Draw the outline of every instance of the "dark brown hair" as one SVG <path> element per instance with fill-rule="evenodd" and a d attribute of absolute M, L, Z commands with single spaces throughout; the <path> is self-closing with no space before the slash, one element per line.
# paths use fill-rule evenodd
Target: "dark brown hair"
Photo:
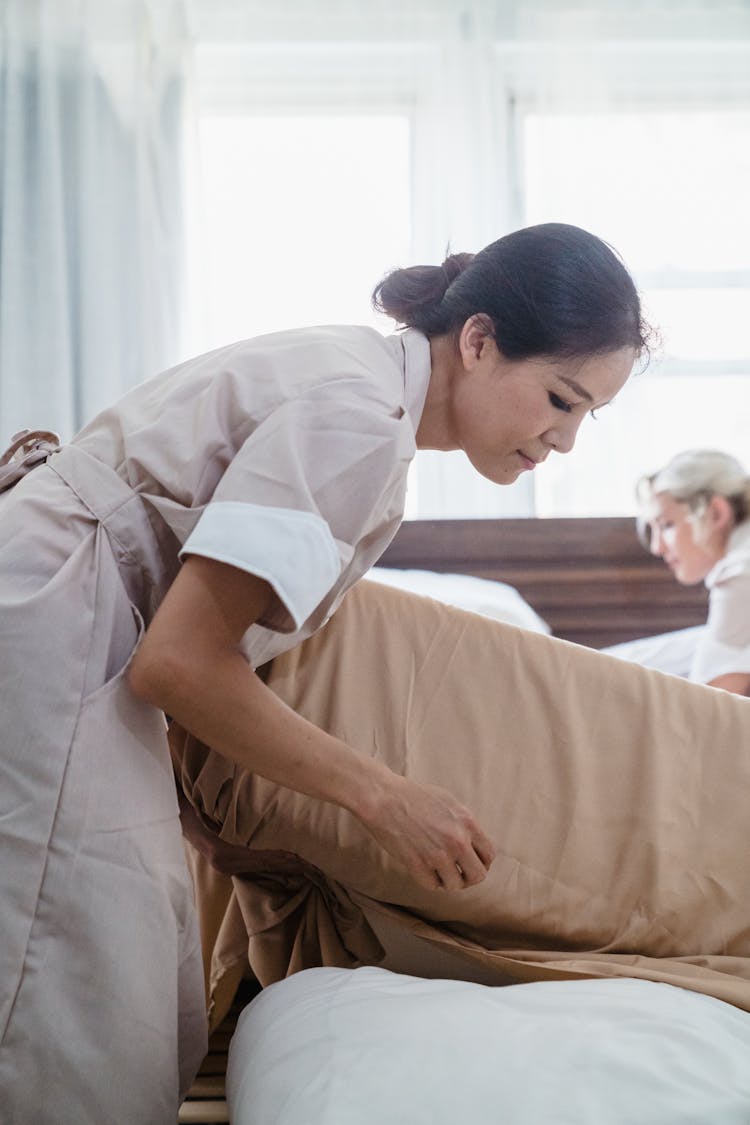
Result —
<path fill-rule="evenodd" d="M 618 255 L 601 239 L 575 226 L 550 223 L 525 228 L 500 238 L 475 255 L 451 254 L 441 266 L 417 266 L 391 271 L 373 291 L 373 306 L 407 327 L 418 328 L 428 336 L 458 332 L 472 315 L 481 314 L 501 353 L 511 360 L 540 356 L 569 358 L 600 354 L 630 345 L 638 355 L 648 354 L 651 331 L 642 318 L 640 302 L 633 280 Z"/>

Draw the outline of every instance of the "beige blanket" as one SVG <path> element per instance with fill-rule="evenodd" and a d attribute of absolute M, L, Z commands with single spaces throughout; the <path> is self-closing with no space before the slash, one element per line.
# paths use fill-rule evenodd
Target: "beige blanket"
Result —
<path fill-rule="evenodd" d="M 248 962 L 263 985 L 308 966 L 383 963 L 397 969 L 491 981 L 627 976 L 669 982 L 750 1009 L 750 701 L 619 661 L 581 647 L 517 629 L 370 582 L 361 582 L 322 632 L 271 664 L 267 683 L 292 707 L 365 754 L 381 757 L 395 770 L 447 787 L 471 808 L 495 842 L 498 855 L 485 882 L 461 893 L 429 892 L 416 887 L 349 813 L 241 771 L 179 730 L 172 731 L 173 758 L 186 795 L 224 840 L 248 846 L 248 874 L 232 880 L 213 871 L 197 853 L 192 854 L 214 1023 L 220 1018 Z"/>

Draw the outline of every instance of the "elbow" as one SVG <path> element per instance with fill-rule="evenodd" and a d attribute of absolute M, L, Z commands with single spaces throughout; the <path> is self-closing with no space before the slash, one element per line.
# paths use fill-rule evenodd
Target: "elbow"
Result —
<path fill-rule="evenodd" d="M 155 651 L 146 638 L 135 652 L 127 674 L 128 688 L 137 698 L 171 714 L 180 696 L 189 691 L 189 671 L 184 660 L 172 651 Z"/>
<path fill-rule="evenodd" d="M 139 699 L 146 702 L 156 703 L 155 697 L 158 692 L 158 682 L 155 673 L 154 663 L 144 651 L 144 647 L 142 643 L 134 654 L 127 673 L 127 681 L 130 691 Z"/>

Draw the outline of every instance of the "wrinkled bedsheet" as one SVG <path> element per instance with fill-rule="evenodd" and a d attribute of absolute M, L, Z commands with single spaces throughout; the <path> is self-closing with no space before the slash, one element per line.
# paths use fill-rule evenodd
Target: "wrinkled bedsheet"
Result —
<path fill-rule="evenodd" d="M 209 830 L 248 849 L 248 872 L 230 879 L 211 868 L 200 853 L 188 847 L 201 920 L 212 1022 L 219 1022 L 247 965 L 264 986 L 306 967 L 380 965 L 425 976 L 457 976 L 483 983 L 627 976 L 681 986 L 750 1010 L 750 701 L 636 666 L 572 644 L 484 618 L 365 580 L 352 590 L 325 629 L 263 670 L 269 685 L 290 706 L 366 755 L 379 757 L 395 770 L 446 787 L 472 809 L 497 846 L 497 857 L 484 883 L 457 893 L 419 889 L 352 815 L 332 804 L 306 797 L 240 769 L 181 730 L 171 729 L 173 761 L 184 792 Z"/>

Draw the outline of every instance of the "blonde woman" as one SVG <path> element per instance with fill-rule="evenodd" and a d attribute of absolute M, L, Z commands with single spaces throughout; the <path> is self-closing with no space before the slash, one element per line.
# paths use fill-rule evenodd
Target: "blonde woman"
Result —
<path fill-rule="evenodd" d="M 742 695 L 750 695 L 750 476 L 735 458 L 717 450 L 691 450 L 676 455 L 660 470 L 640 480 L 638 490 L 641 512 L 640 526 L 644 543 L 667 563 L 679 582 L 688 585 L 704 581 L 709 591 L 709 616 L 691 661 L 690 679 Z"/>

